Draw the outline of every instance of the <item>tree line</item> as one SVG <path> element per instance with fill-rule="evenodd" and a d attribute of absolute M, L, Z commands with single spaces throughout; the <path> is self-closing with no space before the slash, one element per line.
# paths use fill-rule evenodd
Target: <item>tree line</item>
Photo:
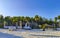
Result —
<path fill-rule="evenodd" d="M 11 26 L 11 25 L 15 25 L 17 21 L 19 26 L 19 21 L 22 21 L 24 23 L 28 22 L 32 23 L 33 22 L 39 24 L 37 25 L 38 27 L 36 28 L 40 28 L 40 26 L 38 25 L 45 26 L 44 24 L 53 25 L 54 23 L 56 28 L 59 27 L 60 21 L 60 15 L 54 18 L 55 19 L 49 18 L 51 19 L 44 18 L 38 15 L 36 15 L 33 17 L 25 16 L 27 17 L 21 16 L 12 16 L 14 17 L 6 16 L 5 17 L 2 15 L 0 15 L 0 27 L 3 27 L 4 26 L 4 22 L 6 22 L 6 25 Z"/>

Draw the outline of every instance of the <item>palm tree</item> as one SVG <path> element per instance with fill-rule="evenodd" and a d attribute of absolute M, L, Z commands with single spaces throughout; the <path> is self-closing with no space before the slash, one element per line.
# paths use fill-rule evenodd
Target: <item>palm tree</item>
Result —
<path fill-rule="evenodd" d="M 21 16 L 20 19 L 20 21 L 25 21 L 25 17 L 23 16 Z"/>
<path fill-rule="evenodd" d="M 55 17 L 54 20 L 55 24 L 57 21 L 57 17 Z"/>
<path fill-rule="evenodd" d="M 60 26 L 60 14 L 58 17 L 59 23 L 59 28 Z"/>
<path fill-rule="evenodd" d="M 26 16 L 25 19 L 26 22 L 30 21 L 30 17 Z"/>
<path fill-rule="evenodd" d="M 54 27 L 56 31 L 57 29 L 56 30 L 57 26 L 57 24 L 56 26 L 57 22 L 57 17 L 54 18 L 54 24 L 55 22 Z"/>
<path fill-rule="evenodd" d="M 49 24 L 52 25 L 53 23 L 53 21 L 50 17 L 49 22 Z"/>
<path fill-rule="evenodd" d="M 45 31 L 46 25 L 47 24 L 42 24 L 42 28 L 44 32 Z"/>
<path fill-rule="evenodd" d="M 40 17 L 37 15 L 35 15 L 34 19 L 36 22 L 40 21 Z"/>
<path fill-rule="evenodd" d="M 4 20 L 3 15 L 0 15 L 0 27 L 3 27 L 4 23 Z"/>
<path fill-rule="evenodd" d="M 58 18 L 60 22 L 60 14 L 58 17 Z"/>
<path fill-rule="evenodd" d="M 11 24 L 11 19 L 10 21 L 11 17 L 10 16 L 6 16 L 4 19 L 10 27 Z"/>

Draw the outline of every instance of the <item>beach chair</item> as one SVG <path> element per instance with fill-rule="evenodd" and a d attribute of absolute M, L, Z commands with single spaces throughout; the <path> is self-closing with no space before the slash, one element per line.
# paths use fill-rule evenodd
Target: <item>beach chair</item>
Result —
<path fill-rule="evenodd" d="M 16 29 L 16 27 L 14 26 L 10 26 L 9 29 L 9 31 L 15 31 Z"/>

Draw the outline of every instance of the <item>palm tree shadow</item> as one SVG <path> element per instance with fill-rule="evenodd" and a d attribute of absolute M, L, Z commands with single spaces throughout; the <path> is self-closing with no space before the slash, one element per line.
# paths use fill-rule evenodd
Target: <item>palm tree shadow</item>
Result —
<path fill-rule="evenodd" d="M 24 38 L 21 36 L 16 36 L 11 34 L 3 33 L 0 32 L 0 38 Z"/>

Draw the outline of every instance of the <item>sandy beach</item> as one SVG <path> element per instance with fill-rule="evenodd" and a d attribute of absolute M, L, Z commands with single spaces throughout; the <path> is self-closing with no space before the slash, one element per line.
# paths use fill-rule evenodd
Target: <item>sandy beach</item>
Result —
<path fill-rule="evenodd" d="M 0 29 L 0 38 L 60 38 L 60 31 L 43 31 L 38 29 L 28 30 L 19 29 L 16 31 L 10 31 L 7 29 Z"/>

